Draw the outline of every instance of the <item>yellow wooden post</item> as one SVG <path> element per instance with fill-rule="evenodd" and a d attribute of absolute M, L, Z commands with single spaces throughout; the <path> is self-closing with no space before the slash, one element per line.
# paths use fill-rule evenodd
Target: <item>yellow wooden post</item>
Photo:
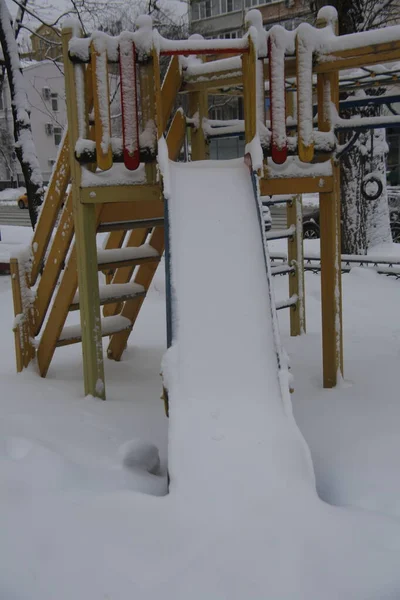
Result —
<path fill-rule="evenodd" d="M 80 301 L 80 308 L 85 395 L 91 395 L 105 399 L 105 386 L 99 294 L 96 237 L 96 209 L 94 205 L 80 203 L 81 168 L 74 155 L 76 141 L 79 137 L 75 74 L 74 69 L 84 69 L 83 65 L 74 66 L 71 62 L 68 55 L 68 47 L 72 34 L 72 29 L 66 27 L 62 33 L 67 109 L 70 145 L 70 162 L 74 211 L 75 233 Z"/>
<path fill-rule="evenodd" d="M 312 50 L 304 47 L 305 41 L 305 36 L 296 34 L 296 70 L 297 92 L 297 123 L 298 153 L 299 159 L 303 162 L 311 162 L 314 156 L 314 140 L 309 138 L 312 134 L 313 123 L 312 122 L 313 115 L 312 84 Z"/>
<path fill-rule="evenodd" d="M 154 148 L 156 148 L 157 136 L 156 125 L 154 79 L 153 56 L 150 56 L 138 65 L 140 92 L 141 122 L 143 128 L 150 128 L 154 127 L 154 131 L 150 132 L 154 135 Z M 156 183 L 157 179 L 157 167 L 155 162 L 146 163 L 145 168 L 147 183 Z"/>
<path fill-rule="evenodd" d="M 107 170 L 111 168 L 113 161 L 111 142 L 111 120 L 110 115 L 108 67 L 107 58 L 107 53 L 104 48 L 100 53 L 96 48 L 95 41 L 91 43 L 91 58 L 92 80 L 95 126 L 96 154 L 98 167 L 102 170 Z"/>
<path fill-rule="evenodd" d="M 23 304 L 21 289 L 21 274 L 19 269 L 18 260 L 15 258 L 11 258 L 10 263 L 11 279 L 13 299 L 15 320 L 13 328 L 15 339 L 15 347 L 17 372 L 21 372 L 23 368 L 28 366 L 29 362 L 34 358 L 35 352 L 34 348 L 31 342 L 29 324 L 27 318 L 27 311 Z"/>
<path fill-rule="evenodd" d="M 332 160 L 333 190 L 327 193 L 320 193 L 321 269 L 322 338 L 323 352 L 323 384 L 325 388 L 336 387 L 338 375 L 343 375 L 343 346 L 342 313 L 341 258 L 341 228 L 340 205 L 340 166 Z M 338 109 L 339 99 L 339 80 L 338 71 L 327 74 L 319 74 L 317 80 L 318 102 L 318 126 L 320 131 L 330 131 L 332 126 L 330 119 L 329 102 L 334 103 Z M 327 24 L 320 20 L 317 25 L 322 26 Z"/>
<path fill-rule="evenodd" d="M 247 53 L 243 53 L 242 58 L 243 88 L 244 119 L 245 123 L 245 138 L 246 144 L 250 143 L 256 135 L 257 128 L 256 124 L 256 50 L 252 38 L 249 36 L 248 40 L 249 46 Z"/>
<path fill-rule="evenodd" d="M 70 176 L 69 159 L 69 152 L 68 133 L 63 138 L 62 146 L 58 155 L 57 161 L 54 167 L 45 198 L 44 205 L 39 217 L 32 241 L 32 263 L 28 278 L 30 287 L 35 284 L 45 255 L 58 214 L 65 196 L 66 191 Z"/>
<path fill-rule="evenodd" d="M 172 57 L 162 84 L 162 88 L 161 92 L 163 101 L 162 106 L 161 127 L 162 131 L 166 130 L 169 119 L 176 101 L 177 95 L 182 83 L 182 75 L 179 63 L 179 57 L 176 55 Z"/>
<path fill-rule="evenodd" d="M 302 226 L 302 203 L 301 196 L 299 195 L 293 197 L 291 202 L 287 204 L 287 227 L 295 226 L 296 230 L 295 235 L 288 239 L 288 263 L 295 268 L 294 272 L 289 274 L 289 297 L 296 295 L 298 299 L 297 304 L 290 307 L 290 330 L 291 336 L 296 336 L 300 335 L 306 331 L 304 280 L 304 260 L 303 249 Z"/>
<path fill-rule="evenodd" d="M 203 119 L 208 117 L 208 89 L 201 89 L 203 90 L 193 91 L 188 94 L 188 116 L 196 121 L 194 125 L 190 130 L 191 158 L 194 161 L 207 159 L 209 156 L 209 144 L 203 129 Z M 198 37 L 196 33 L 196 38 L 201 39 Z"/>

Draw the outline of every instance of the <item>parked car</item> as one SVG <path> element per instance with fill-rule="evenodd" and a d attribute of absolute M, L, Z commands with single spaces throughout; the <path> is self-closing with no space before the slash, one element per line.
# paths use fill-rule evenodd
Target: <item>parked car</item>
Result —
<path fill-rule="evenodd" d="M 29 208 L 28 201 L 28 197 L 26 192 L 19 197 L 17 202 L 20 209 L 27 209 Z M 69 184 L 66 192 L 64 201 L 62 205 L 63 206 L 69 192 L 70 188 L 70 184 Z M 46 193 L 47 187 L 45 185 L 44 190 Z"/>
<path fill-rule="evenodd" d="M 316 239 L 320 238 L 320 230 L 319 209 L 317 208 L 303 217 L 303 239 Z M 393 242 L 400 243 L 400 194 L 398 198 L 399 203 L 393 206 L 389 199 L 390 220 L 390 224 Z"/>
<path fill-rule="evenodd" d="M 21 209 L 27 209 L 28 207 L 28 197 L 26 192 L 25 191 L 18 199 L 18 207 Z"/>

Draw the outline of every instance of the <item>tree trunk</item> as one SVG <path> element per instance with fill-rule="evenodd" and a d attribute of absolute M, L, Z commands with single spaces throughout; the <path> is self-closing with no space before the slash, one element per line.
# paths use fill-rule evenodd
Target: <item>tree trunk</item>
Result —
<path fill-rule="evenodd" d="M 367 148 L 371 151 L 371 135 L 374 135 L 373 148 L 372 170 L 382 182 L 383 187 L 382 192 L 376 200 L 366 200 L 366 223 L 367 245 L 368 249 L 379 244 L 387 243 L 391 243 L 392 239 L 390 225 L 390 218 L 387 194 L 386 173 L 386 158 L 387 150 L 385 129 L 378 129 L 373 132 L 372 130 L 368 137 Z"/>
<path fill-rule="evenodd" d="M 365 205 L 361 193 L 361 187 L 364 171 L 359 147 L 357 143 L 355 147 L 344 155 L 341 160 L 341 187 L 342 253 L 345 254 L 366 254 L 367 248 L 366 226 L 365 213 Z"/>
<path fill-rule="evenodd" d="M 34 229 L 38 215 L 38 209 L 42 202 L 43 188 L 43 181 L 33 139 L 27 97 L 24 82 L 19 60 L 18 46 L 15 37 L 11 18 L 5 0 L 0 0 L 0 42 L 3 52 L 12 103 L 12 111 L 14 126 L 15 152 L 20 163 L 26 185 L 31 223 Z"/>

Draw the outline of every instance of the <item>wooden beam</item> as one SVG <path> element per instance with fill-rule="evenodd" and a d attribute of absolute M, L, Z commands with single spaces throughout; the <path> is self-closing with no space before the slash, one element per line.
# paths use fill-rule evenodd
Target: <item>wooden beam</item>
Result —
<path fill-rule="evenodd" d="M 31 287 L 36 283 L 45 254 L 48 247 L 57 217 L 65 196 L 70 177 L 69 154 L 69 139 L 67 133 L 63 139 L 63 143 L 55 164 L 44 200 L 44 204 L 39 217 L 32 240 L 32 263 L 28 279 L 29 287 Z"/>
<path fill-rule="evenodd" d="M 119 221 L 131 221 L 152 218 L 163 218 L 164 214 L 164 204 L 161 198 L 157 198 L 156 200 L 139 200 L 134 202 L 110 203 L 102 205 L 101 222 L 104 223 Z"/>
<path fill-rule="evenodd" d="M 153 56 L 150 56 L 146 62 L 138 64 L 139 75 L 140 99 L 141 123 L 148 124 L 154 123 L 157 128 L 156 119 L 156 102 L 154 86 L 154 71 Z M 147 184 L 155 184 L 157 180 L 157 168 L 156 163 L 145 164 L 146 180 Z M 157 131 L 153 131 L 156 138 L 157 136 Z"/>
<path fill-rule="evenodd" d="M 209 145 L 203 130 L 203 119 L 208 117 L 208 93 L 206 88 L 202 90 L 189 92 L 188 115 L 191 118 L 196 117 L 198 121 L 198 125 L 190 130 L 191 148 L 191 157 L 194 161 L 207 159 L 209 152 Z"/>
<path fill-rule="evenodd" d="M 333 186 L 331 191 L 320 190 L 320 220 L 321 292 L 322 326 L 323 366 L 323 384 L 325 388 L 331 388 L 336 386 L 338 376 L 343 376 L 343 342 L 342 309 L 341 262 L 341 219 L 340 196 L 340 167 L 332 159 L 332 174 Z M 329 100 L 339 109 L 339 75 L 337 71 L 333 73 L 318 75 L 317 89 L 318 93 L 318 127 L 320 131 L 324 132 L 330 131 L 332 125 L 327 104 Z M 330 98 L 326 98 L 327 93 L 331 94 Z"/>
<path fill-rule="evenodd" d="M 302 204 L 301 195 L 293 196 L 292 202 L 287 203 L 287 227 L 289 228 L 294 225 L 296 229 L 295 235 L 288 238 L 288 264 L 295 267 L 294 272 L 289 274 L 289 298 L 296 296 L 298 299 L 297 304 L 290 306 L 290 332 L 291 336 L 298 336 L 306 332 L 305 298 L 304 283 L 304 263 L 303 240 L 301 236 L 302 232 Z"/>
<path fill-rule="evenodd" d="M 243 79 L 242 75 L 227 75 L 223 77 L 214 77 L 206 80 L 202 78 L 201 79 L 189 78 L 183 82 L 181 90 L 183 92 L 193 92 L 209 90 L 214 90 L 232 87 L 241 86 L 243 85 Z"/>
<path fill-rule="evenodd" d="M 136 266 L 132 264 L 131 265 L 118 268 L 114 273 L 110 283 L 115 284 L 123 284 L 129 282 Z M 138 247 L 145 243 L 148 233 L 148 229 L 136 229 L 131 232 L 127 242 L 126 247 Z M 103 310 L 103 316 L 109 316 L 114 315 L 120 312 L 123 306 L 123 300 L 118 300 L 120 301 L 106 305 Z"/>
<path fill-rule="evenodd" d="M 62 34 L 66 97 L 70 144 L 70 160 L 72 184 L 72 188 L 78 279 L 80 295 L 80 313 L 82 333 L 82 345 L 84 376 L 84 388 L 85 394 L 105 399 L 105 385 L 102 340 L 100 322 L 100 307 L 97 260 L 96 232 L 101 206 L 97 211 L 95 205 L 83 204 L 80 197 L 81 175 L 81 167 L 75 159 L 75 146 L 79 136 L 77 99 L 78 95 L 75 79 L 75 70 L 82 69 L 81 77 L 84 82 L 84 65 L 73 65 L 69 58 L 69 43 L 72 36 L 72 29 L 64 28 Z M 106 59 L 106 52 L 98 54 L 92 45 L 92 54 L 94 78 L 94 94 L 95 116 L 101 120 L 102 127 L 106 126 L 100 115 L 101 106 L 104 100 L 101 94 L 100 72 L 96 67 L 96 61 Z M 96 130 L 97 158 L 99 166 L 104 169 L 108 168 L 109 162 L 108 154 L 111 146 L 103 151 L 100 147 L 103 134 L 102 128 L 101 133 Z M 108 113 L 109 112 L 108 95 L 106 100 Z M 99 124 L 96 119 L 96 129 Z M 99 156 L 103 152 L 102 160 Z M 73 302 L 70 297 L 69 303 Z"/>
<path fill-rule="evenodd" d="M 396 48 L 397 49 L 377 54 L 370 54 L 351 56 L 344 58 L 337 58 L 331 61 L 327 60 L 327 57 L 324 56 L 324 60 L 319 59 L 313 70 L 317 74 L 336 72 L 342 70 L 354 69 L 393 61 L 400 60 L 400 49 Z"/>
<path fill-rule="evenodd" d="M 254 43 L 251 37 L 249 35 L 249 52 L 242 55 L 243 90 L 244 106 L 245 134 L 245 138 L 246 144 L 252 141 L 256 134 L 256 52 Z"/>
<path fill-rule="evenodd" d="M 108 203 L 137 202 L 135 201 L 153 201 L 161 198 L 161 192 L 160 185 L 156 183 L 154 184 L 120 185 L 104 186 L 93 186 L 80 188 L 80 193 L 81 203 L 88 205 Z"/>
<path fill-rule="evenodd" d="M 31 342 L 29 323 L 27 319 L 26 308 L 24 311 L 21 289 L 21 275 L 17 258 L 10 258 L 10 264 L 11 280 L 13 297 L 14 313 L 15 318 L 13 328 L 15 343 L 16 362 L 17 372 L 21 372 L 35 356 L 35 350 Z"/>
<path fill-rule="evenodd" d="M 182 85 L 182 74 L 179 63 L 179 57 L 174 55 L 171 59 L 161 87 L 162 103 L 161 128 L 165 132 L 170 117 L 175 104 L 177 95 Z"/>
<path fill-rule="evenodd" d="M 33 308 L 33 335 L 37 336 L 41 328 L 53 295 L 58 278 L 64 265 L 74 232 L 73 208 L 72 193 L 70 193 L 63 211 L 47 258 L 45 267 L 39 282 Z"/>
<path fill-rule="evenodd" d="M 111 127 L 109 82 L 107 53 L 106 49 L 97 50 L 95 41 L 91 42 L 90 49 L 91 65 L 92 69 L 93 87 L 94 118 L 95 124 L 96 155 L 98 167 L 104 171 L 110 169 L 113 163 L 111 143 Z M 104 146 L 107 140 L 107 147 Z"/>
<path fill-rule="evenodd" d="M 308 177 L 272 179 L 263 178 L 259 180 L 260 186 L 260 192 L 262 196 L 269 195 L 292 195 L 307 193 L 318 193 L 322 190 L 326 192 L 332 191 L 333 187 L 333 181 L 332 177 L 320 176 Z"/>
<path fill-rule="evenodd" d="M 182 110 L 178 110 L 175 114 L 167 135 L 168 152 L 170 160 L 176 161 L 178 157 L 184 141 L 186 133 L 186 119 L 184 114 Z"/>
<path fill-rule="evenodd" d="M 130 333 L 130 330 L 112 335 L 110 341 L 107 352 L 107 356 L 111 359 L 116 360 L 120 360 L 123 352 L 125 350 Z M 157 268 L 157 263 L 153 261 L 141 265 L 135 273 L 134 282 L 143 286 L 147 292 Z M 121 315 L 127 318 L 131 321 L 133 327 L 141 308 L 144 298 L 140 297 L 125 302 Z M 149 243 L 161 256 L 164 250 L 164 227 L 157 227 L 153 231 Z"/>

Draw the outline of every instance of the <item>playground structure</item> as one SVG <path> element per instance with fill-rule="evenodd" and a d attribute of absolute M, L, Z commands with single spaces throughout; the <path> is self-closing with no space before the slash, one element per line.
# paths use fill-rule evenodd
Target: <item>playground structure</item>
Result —
<path fill-rule="evenodd" d="M 337 133 L 341 130 L 393 125 L 399 117 L 368 119 L 350 123 L 339 117 L 339 72 L 400 59 L 400 27 L 338 37 L 335 10 L 326 6 L 319 14 L 316 28 L 304 23 L 291 33 L 278 26 L 265 33 L 258 10 L 247 14 L 247 34 L 240 40 L 166 40 L 152 29 L 150 17 L 138 18 L 137 31 L 114 37 L 98 32 L 84 40 L 78 28 L 67 25 L 62 33 L 69 132 L 65 134 L 28 255 L 11 261 L 15 319 L 14 325 L 17 366 L 19 372 L 36 357 L 40 374 L 45 377 L 57 346 L 82 342 L 85 393 L 105 399 L 105 388 L 102 337 L 109 336 L 107 357 L 120 360 L 162 255 L 166 251 L 167 287 L 170 292 L 169 208 L 170 180 L 169 161 L 177 161 L 189 130 L 192 161 L 205 161 L 210 137 L 245 131 L 246 159 L 256 195 L 271 196 L 270 202 L 289 202 L 287 230 L 269 233 L 266 238 L 285 237 L 289 240 L 288 262 L 278 268 L 289 274 L 289 300 L 271 310 L 290 307 L 292 336 L 305 332 L 305 319 L 300 194 L 318 192 L 320 196 L 323 387 L 334 387 L 343 368 L 340 249 L 340 188 Z M 208 119 L 208 94 L 234 94 L 243 96 L 244 122 L 214 122 Z M 110 71 L 119 72 L 122 121 L 122 137 L 113 136 L 108 80 Z M 168 344 L 174 339 L 171 294 L 167 292 Z M 346 80 L 346 89 L 371 85 L 371 73 L 364 77 Z M 79 309 L 81 326 L 65 326 L 69 312 Z M 104 250 L 97 250 L 96 233 L 109 232 Z M 179 95 L 187 96 L 187 114 L 175 107 Z M 170 57 L 169 65 L 161 81 L 160 58 Z M 387 70 L 378 82 L 391 81 L 398 75 Z M 270 97 L 270 121 L 265 115 L 265 98 Z M 99 271 L 105 272 L 106 284 L 99 286 Z M 313 95 L 317 97 L 317 118 L 313 111 Z M 71 181 L 71 189 L 63 207 L 64 195 Z"/>

